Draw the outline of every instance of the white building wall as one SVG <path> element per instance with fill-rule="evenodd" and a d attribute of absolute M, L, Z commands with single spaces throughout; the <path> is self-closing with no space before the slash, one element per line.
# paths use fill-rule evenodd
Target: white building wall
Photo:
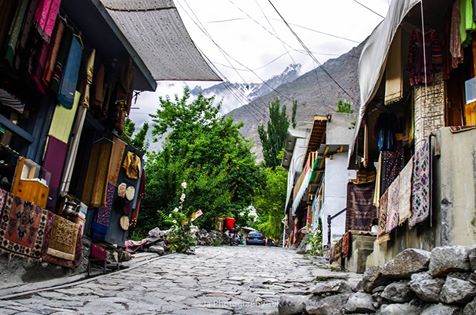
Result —
<path fill-rule="evenodd" d="M 323 225 L 323 245 L 328 245 L 328 224 L 327 219 L 328 215 L 334 215 L 346 207 L 347 185 L 349 178 L 355 178 L 355 171 L 347 170 L 347 152 L 343 153 L 335 154 L 332 159 L 328 158 L 326 160 L 326 168 L 324 181 L 325 185 L 324 202 L 320 215 Z M 345 212 L 332 220 L 331 233 L 331 241 L 340 238 L 345 232 Z"/>
<path fill-rule="evenodd" d="M 289 168 L 288 173 L 287 190 L 286 207 L 290 199 L 292 191 L 296 177 L 296 175 L 301 173 L 303 169 L 303 160 L 307 150 L 306 145 L 307 138 L 298 138 L 295 143 L 293 154 Z"/>

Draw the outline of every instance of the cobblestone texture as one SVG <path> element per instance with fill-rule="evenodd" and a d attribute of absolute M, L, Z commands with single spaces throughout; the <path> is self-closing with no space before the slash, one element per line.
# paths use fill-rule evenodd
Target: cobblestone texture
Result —
<path fill-rule="evenodd" d="M 195 314 L 272 314 L 276 312 L 280 295 L 308 295 L 315 282 L 316 277 L 321 278 L 331 272 L 319 269 L 310 261 L 292 251 L 280 248 L 258 247 L 198 247 L 195 255 L 169 255 L 133 270 L 121 273 L 112 274 L 70 287 L 45 291 L 11 300 L 0 300 L 0 314 Z"/>

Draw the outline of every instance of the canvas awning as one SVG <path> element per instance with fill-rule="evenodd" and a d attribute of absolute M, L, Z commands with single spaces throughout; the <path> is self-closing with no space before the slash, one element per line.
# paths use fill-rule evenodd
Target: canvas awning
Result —
<path fill-rule="evenodd" d="M 366 41 L 362 51 L 358 67 L 361 105 L 359 113 L 355 137 L 352 145 L 351 152 L 353 153 L 359 132 L 361 128 L 363 119 L 367 111 L 369 103 L 371 102 L 377 91 L 385 71 L 387 56 L 394 37 L 399 27 L 406 16 L 422 0 L 393 0 L 390 5 L 386 17 L 375 29 Z"/>
<path fill-rule="evenodd" d="M 114 0 L 99 0 L 147 67 L 155 80 L 179 80 L 202 81 L 221 81 L 220 77 L 214 72 L 199 51 L 190 37 L 172 0 L 150 0 L 146 1 Z"/>

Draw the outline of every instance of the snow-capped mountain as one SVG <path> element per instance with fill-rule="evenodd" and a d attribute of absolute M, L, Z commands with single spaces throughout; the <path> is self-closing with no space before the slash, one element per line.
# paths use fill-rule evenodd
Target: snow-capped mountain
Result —
<path fill-rule="evenodd" d="M 221 114 L 226 114 L 240 107 L 248 104 L 254 100 L 269 93 L 274 89 L 286 83 L 292 82 L 300 76 L 301 66 L 300 64 L 291 64 L 280 74 L 273 77 L 263 83 L 237 83 L 223 82 L 204 89 L 198 85 L 190 91 L 194 97 L 202 93 L 205 97 L 215 96 L 216 102 L 222 102 L 221 109 Z"/>

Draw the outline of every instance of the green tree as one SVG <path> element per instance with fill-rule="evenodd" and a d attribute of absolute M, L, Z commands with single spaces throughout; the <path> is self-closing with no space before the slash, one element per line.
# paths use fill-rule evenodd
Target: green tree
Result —
<path fill-rule="evenodd" d="M 296 100 L 293 100 L 292 105 L 292 115 L 291 120 L 292 128 L 296 128 L 296 121 L 297 107 L 298 105 Z"/>
<path fill-rule="evenodd" d="M 265 166 L 274 168 L 282 163 L 278 158 L 278 155 L 284 147 L 288 128 L 290 124 L 287 114 L 285 105 L 281 106 L 280 99 L 276 98 L 269 106 L 269 120 L 266 129 L 264 125 L 258 126 L 258 132 L 263 150 L 264 164 Z"/>
<path fill-rule="evenodd" d="M 265 184 L 259 190 L 254 200 L 254 205 L 257 210 L 258 218 L 257 228 L 267 236 L 276 241 L 280 240 L 282 232 L 282 220 L 284 217 L 284 206 L 286 197 L 287 183 L 287 171 L 279 165 L 275 168 L 264 168 L 264 172 L 266 180 Z"/>
<path fill-rule="evenodd" d="M 127 142 L 137 148 L 143 150 L 147 150 L 148 144 L 146 141 L 146 137 L 149 130 L 149 123 L 145 122 L 142 126 L 140 130 L 136 133 L 136 127 L 134 122 L 128 118 L 127 118 L 125 122 L 123 136 Z"/>
<path fill-rule="evenodd" d="M 179 205 L 181 193 L 180 183 L 188 182 L 187 195 L 181 212 L 188 216 L 199 208 L 204 213 L 197 224 L 206 228 L 211 228 L 218 217 L 231 215 L 236 218 L 251 204 L 256 188 L 265 180 L 261 170 L 256 164 L 255 158 L 251 151 L 251 143 L 240 134 L 241 124 L 235 124 L 231 118 L 219 116 L 219 106 L 213 105 L 213 99 L 200 95 L 194 100 L 190 101 L 190 91 L 186 89 L 182 98 L 175 96 L 174 101 L 168 97 L 160 99 L 160 107 L 152 117 L 152 135 L 157 137 L 167 134 L 162 151 L 149 154 L 145 167 L 147 178 L 147 193 L 144 200 L 144 207 L 138 222 L 143 232 L 161 224 L 166 224 L 162 218 L 169 215 L 172 210 Z"/>
<path fill-rule="evenodd" d="M 352 104 L 350 101 L 346 100 L 339 99 L 337 104 L 337 108 L 336 112 L 339 113 L 347 113 L 352 114 L 353 112 L 352 108 Z"/>

